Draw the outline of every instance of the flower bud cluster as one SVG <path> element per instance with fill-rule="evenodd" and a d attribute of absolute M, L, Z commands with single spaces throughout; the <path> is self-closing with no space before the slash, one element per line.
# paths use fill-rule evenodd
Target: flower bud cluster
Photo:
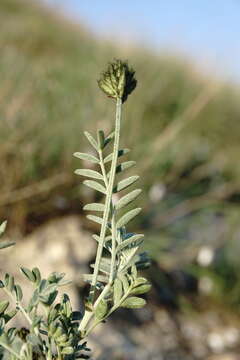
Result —
<path fill-rule="evenodd" d="M 135 71 L 132 70 L 134 69 L 130 69 L 127 63 L 118 59 L 111 63 L 110 63 L 106 71 L 102 75 L 101 79 L 98 80 L 98 84 L 101 90 L 108 96 L 115 99 L 119 98 L 124 102 L 126 101 L 129 94 L 135 89 L 137 82 L 135 78 L 134 79 Z"/>

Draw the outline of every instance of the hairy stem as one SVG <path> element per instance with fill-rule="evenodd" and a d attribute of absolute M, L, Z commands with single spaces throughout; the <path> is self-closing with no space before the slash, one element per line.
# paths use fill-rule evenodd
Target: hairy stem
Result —
<path fill-rule="evenodd" d="M 117 98 L 116 108 L 115 131 L 113 152 L 113 156 L 112 160 L 109 181 L 107 178 L 103 160 L 102 151 L 99 152 L 100 158 L 100 164 L 105 184 L 107 191 L 105 203 L 105 208 L 103 216 L 103 221 L 101 229 L 97 252 L 94 269 L 93 278 L 91 286 L 89 299 L 92 304 L 94 301 L 97 279 L 99 271 L 100 262 L 102 254 L 107 228 L 107 224 L 112 207 L 112 196 L 116 170 L 118 155 L 120 134 L 121 114 L 121 110 L 122 100 Z M 89 323 L 94 315 L 94 311 L 88 311 L 86 310 L 83 318 L 80 324 L 79 329 L 83 335 L 86 330 Z M 111 278 L 100 295 L 93 306 L 96 307 L 100 301 L 106 295 L 110 288 L 110 286 L 112 279 L 112 275 Z"/>
<path fill-rule="evenodd" d="M 108 184 L 105 204 L 105 208 L 103 216 L 103 222 L 101 227 L 100 238 L 97 251 L 92 283 L 91 286 L 89 300 L 93 304 L 95 295 L 96 288 L 97 278 L 99 271 L 99 267 L 101 259 L 103 248 L 105 238 L 107 229 L 107 225 L 108 221 L 112 198 L 112 195 L 115 177 L 119 146 L 120 131 L 121 115 L 121 110 L 122 100 L 118 97 L 116 104 L 116 110 L 115 131 L 114 144 L 113 153 L 113 157 L 111 167 L 109 180 Z"/>

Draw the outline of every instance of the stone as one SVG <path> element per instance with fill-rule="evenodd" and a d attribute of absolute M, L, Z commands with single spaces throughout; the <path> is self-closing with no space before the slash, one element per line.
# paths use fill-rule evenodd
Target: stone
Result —
<path fill-rule="evenodd" d="M 32 269 L 34 267 L 39 267 L 43 277 L 47 277 L 50 273 L 55 271 L 66 273 L 66 279 L 72 280 L 72 285 L 68 285 L 65 290 L 70 296 L 74 306 L 79 307 L 78 291 L 77 287 L 84 284 L 80 275 L 89 271 L 88 266 L 89 261 L 93 258 L 95 251 L 95 243 L 89 234 L 83 228 L 79 217 L 75 215 L 72 215 L 52 220 L 41 226 L 35 231 L 23 239 L 16 239 L 16 245 L 8 249 L 2 250 L 0 254 L 0 276 L 2 277 L 5 272 L 8 272 L 15 276 L 16 283 L 20 283 L 23 288 L 25 296 L 29 297 L 31 293 L 31 285 L 18 270 L 22 266 Z"/>

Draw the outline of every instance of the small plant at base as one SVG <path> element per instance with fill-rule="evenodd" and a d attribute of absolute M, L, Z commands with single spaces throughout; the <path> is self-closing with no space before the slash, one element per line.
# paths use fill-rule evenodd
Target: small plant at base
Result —
<path fill-rule="evenodd" d="M 4 300 L 0 301 L 0 358 L 4 357 L 13 360 L 19 359 L 23 360 L 42 359 L 55 360 L 85 358 L 89 357 L 82 353 L 89 350 L 80 335 L 79 326 L 82 315 L 79 311 L 72 311 L 70 300 L 67 294 L 63 294 L 59 302 L 56 300 L 59 287 L 66 285 L 70 282 L 63 279 L 66 274 L 54 272 L 49 275 L 47 279 L 43 279 L 38 268 L 29 269 L 22 267 L 20 270 L 27 280 L 32 283 L 33 289 L 32 295 L 26 307 L 23 303 L 23 292 L 20 285 L 16 284 L 13 276 L 7 273 L 2 281 L 0 281 L 0 288 L 7 296 L 11 301 L 12 307 L 9 300 Z M 8 323 L 20 312 L 28 324 L 28 328 L 23 328 L 8 327 Z M 14 244 L 9 242 L 0 242 L 0 248 L 5 248 Z M 3 233 L 5 226 L 4 222 L 0 227 L 0 232 Z M 44 316 L 41 310 L 41 306 L 44 310 Z"/>
<path fill-rule="evenodd" d="M 119 149 L 122 105 L 136 86 L 133 70 L 129 68 L 126 62 L 117 60 L 110 64 L 98 82 L 99 86 L 105 94 L 116 100 L 116 111 L 115 130 L 107 137 L 102 130 L 98 131 L 97 140 L 86 131 L 85 135 L 95 151 L 97 156 L 78 152 L 74 154 L 77 158 L 99 165 L 98 171 L 90 169 L 76 169 L 76 174 L 90 178 L 84 181 L 85 185 L 103 194 L 105 202 L 87 204 L 83 210 L 100 213 L 100 216 L 89 214 L 88 219 L 100 224 L 100 232 L 92 236 L 97 242 L 97 252 L 95 262 L 92 266 L 93 274 L 84 275 L 84 280 L 90 284 L 89 295 L 85 302 L 85 310 L 83 315 L 77 311 L 72 311 L 70 300 L 67 294 L 63 294 L 59 302 L 57 299 L 59 287 L 67 284 L 63 274 L 55 272 L 43 279 L 38 268 L 29 269 L 21 267 L 21 272 L 33 286 L 33 293 L 26 307 L 23 303 L 23 293 L 21 287 L 15 283 L 14 277 L 7 273 L 0 283 L 0 287 L 11 300 L 13 308 L 9 311 L 10 303 L 7 299 L 0 301 L 0 352 L 12 360 L 26 360 L 39 359 L 56 360 L 73 360 L 79 358 L 88 358 L 85 337 L 100 323 L 106 320 L 111 313 L 120 307 L 131 308 L 140 308 L 145 305 L 145 300 L 138 296 L 147 292 L 151 286 L 145 278 L 138 276 L 138 268 L 143 268 L 149 265 L 148 256 L 144 253 L 139 253 L 139 248 L 143 241 L 143 234 L 127 232 L 126 225 L 140 213 L 141 209 L 137 208 L 123 212 L 124 208 L 135 200 L 141 193 L 140 189 L 132 190 L 121 197 L 118 201 L 114 202 L 113 196 L 128 188 L 138 180 L 137 174 L 121 180 L 117 179 L 118 174 L 133 166 L 135 161 L 127 161 L 118 164 L 119 158 L 129 152 L 129 149 Z M 22 328 L 8 327 L 8 322 L 20 312 L 28 323 L 28 329 Z M 2 242 L 0 248 L 6 248 L 14 243 Z M 106 155 L 106 149 L 113 142 L 113 149 Z M 0 227 L 0 233 L 4 232 L 5 222 Z"/>

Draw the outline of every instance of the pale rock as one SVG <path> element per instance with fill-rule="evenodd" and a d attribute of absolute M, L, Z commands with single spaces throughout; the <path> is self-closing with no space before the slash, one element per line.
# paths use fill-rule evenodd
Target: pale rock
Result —
<path fill-rule="evenodd" d="M 70 296 L 73 303 L 74 307 L 79 307 L 79 303 L 77 287 L 83 284 L 81 274 L 88 272 L 88 263 L 94 255 L 95 251 L 95 243 L 89 234 L 82 227 L 79 216 L 72 215 L 50 221 L 40 227 L 35 231 L 24 239 L 13 239 L 17 242 L 15 246 L 0 252 L 0 274 L 1 278 L 6 271 L 15 276 L 16 283 L 20 283 L 23 287 L 24 293 L 27 298 L 32 294 L 31 285 L 20 272 L 19 268 L 23 266 L 32 269 L 34 266 L 39 268 L 43 277 L 47 277 L 50 273 L 55 271 L 67 273 L 65 278 L 72 281 L 72 285 L 63 288 Z"/>

